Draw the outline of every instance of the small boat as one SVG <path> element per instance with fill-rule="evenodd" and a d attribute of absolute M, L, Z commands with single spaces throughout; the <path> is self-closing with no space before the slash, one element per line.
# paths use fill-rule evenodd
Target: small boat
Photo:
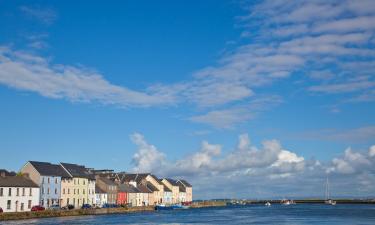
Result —
<path fill-rule="evenodd" d="M 280 203 L 284 205 L 292 205 L 297 204 L 292 200 L 283 199 L 283 201 L 282 199 Z"/>
<path fill-rule="evenodd" d="M 328 205 L 334 205 L 332 206 L 336 205 L 336 201 L 335 201 L 330 198 L 330 190 L 328 177 L 327 175 L 326 184 L 326 191 L 325 196 L 326 194 L 325 199 L 326 199 L 324 203 Z"/>
<path fill-rule="evenodd" d="M 191 207 L 187 205 L 178 204 L 168 205 L 163 204 L 159 204 L 155 206 L 155 210 L 169 210 L 184 209 L 188 209 Z"/>
<path fill-rule="evenodd" d="M 270 202 L 266 202 L 265 205 L 265 206 L 269 206 L 267 207 L 271 206 L 271 203 Z"/>

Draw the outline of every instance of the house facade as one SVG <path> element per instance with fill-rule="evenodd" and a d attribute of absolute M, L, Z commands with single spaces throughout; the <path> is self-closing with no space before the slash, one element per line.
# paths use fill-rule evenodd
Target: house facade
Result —
<path fill-rule="evenodd" d="M 32 207 L 39 204 L 39 195 L 40 193 L 39 186 L 31 180 L 22 176 L 0 176 L 0 208 L 2 208 L 4 212 L 15 212 L 30 211 Z"/>
<path fill-rule="evenodd" d="M 165 184 L 163 184 L 164 186 L 164 192 L 163 203 L 166 204 L 170 204 L 174 203 L 172 201 L 172 190 L 168 188 Z"/>
<path fill-rule="evenodd" d="M 46 162 L 28 161 L 23 167 L 20 172 L 26 175 L 35 183 L 39 186 L 40 195 L 39 204 L 40 205 L 46 208 L 48 208 L 54 205 L 61 205 L 61 179 L 71 177 L 60 165 L 57 165 Z"/>
<path fill-rule="evenodd" d="M 96 197 L 95 200 L 96 198 L 95 206 L 102 207 L 103 205 L 108 203 L 108 194 L 102 189 L 100 187 L 96 185 L 95 192 Z"/>
<path fill-rule="evenodd" d="M 117 184 L 113 181 L 105 177 L 97 175 L 96 178 L 96 182 L 97 186 L 98 186 L 107 193 L 108 204 L 116 204 L 117 202 Z"/>
<path fill-rule="evenodd" d="M 192 185 L 185 180 L 178 180 L 177 182 L 185 187 L 185 194 L 186 192 L 185 201 L 188 202 L 192 202 L 193 198 L 193 194 Z"/>
<path fill-rule="evenodd" d="M 60 163 L 61 167 L 70 175 L 70 179 L 66 179 L 66 181 L 62 183 L 62 202 L 68 205 L 73 205 L 78 208 L 85 204 L 89 204 L 93 205 L 95 202 L 95 178 L 84 166 L 75 164 L 65 163 Z"/>
<path fill-rule="evenodd" d="M 180 201 L 180 197 L 179 190 L 180 188 L 178 184 L 175 180 L 167 178 L 163 178 L 165 179 L 162 179 L 162 183 L 167 186 L 171 191 L 172 189 L 172 204 L 179 203 Z"/>

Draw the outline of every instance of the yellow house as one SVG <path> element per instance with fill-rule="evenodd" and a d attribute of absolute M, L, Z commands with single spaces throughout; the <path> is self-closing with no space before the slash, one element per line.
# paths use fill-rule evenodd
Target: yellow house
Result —
<path fill-rule="evenodd" d="M 62 180 L 61 185 L 61 196 L 62 206 L 70 205 L 74 205 L 76 208 L 80 208 L 84 204 L 89 204 L 91 205 L 95 203 L 95 179 L 84 166 L 77 165 L 75 164 L 61 163 L 61 166 L 70 174 L 71 178 L 67 178 Z"/>

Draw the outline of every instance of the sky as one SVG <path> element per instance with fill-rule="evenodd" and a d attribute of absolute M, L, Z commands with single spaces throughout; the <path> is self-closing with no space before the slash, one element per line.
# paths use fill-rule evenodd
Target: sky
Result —
<path fill-rule="evenodd" d="M 105 4 L 98 1 L 0 1 L 0 168 L 18 171 L 28 160 L 77 163 L 93 168 L 132 172 L 151 172 L 161 177 L 185 178 L 194 186 L 194 198 L 247 198 L 324 197 L 325 181 L 329 177 L 332 197 L 375 197 L 375 47 L 375 1 L 336 0 L 294 1 L 285 0 L 259 1 L 113 1 Z"/>

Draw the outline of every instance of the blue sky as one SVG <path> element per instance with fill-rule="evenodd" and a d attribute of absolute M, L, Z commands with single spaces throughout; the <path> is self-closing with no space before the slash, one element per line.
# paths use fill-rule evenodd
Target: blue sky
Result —
<path fill-rule="evenodd" d="M 107 4 L 79 1 L 0 1 L 0 101 L 1 107 L 0 128 L 0 167 L 17 170 L 28 160 L 77 163 L 96 168 L 112 168 L 116 170 L 153 172 L 161 176 L 184 177 L 191 180 L 196 189 L 197 197 L 253 197 L 291 195 L 320 196 L 319 183 L 329 174 L 339 196 L 367 196 L 374 193 L 375 175 L 373 170 L 375 159 L 375 76 L 375 28 L 373 24 L 375 5 L 373 1 L 214 1 L 159 2 L 139 1 L 114 2 Z M 248 191 L 234 191 L 238 184 L 244 185 Z M 347 183 L 356 178 L 356 185 Z M 314 184 L 304 181 L 308 178 Z"/>

